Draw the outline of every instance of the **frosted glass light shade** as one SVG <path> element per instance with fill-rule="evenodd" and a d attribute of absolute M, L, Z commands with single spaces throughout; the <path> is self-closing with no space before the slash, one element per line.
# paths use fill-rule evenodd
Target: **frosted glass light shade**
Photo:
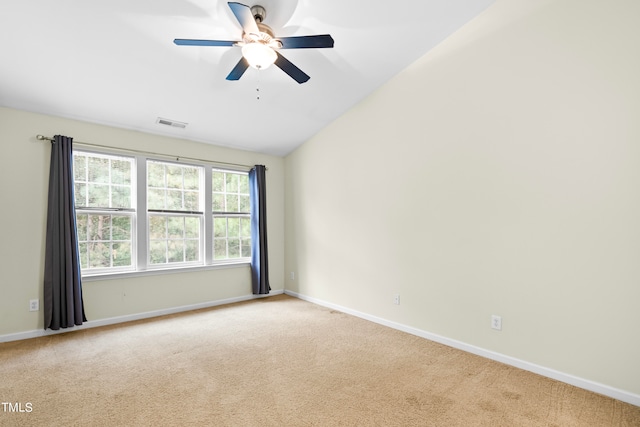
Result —
<path fill-rule="evenodd" d="M 274 63 L 277 58 L 277 55 L 273 49 L 266 45 L 258 42 L 255 42 L 244 45 L 242 48 L 242 54 L 251 67 L 258 69 L 265 69 Z"/>

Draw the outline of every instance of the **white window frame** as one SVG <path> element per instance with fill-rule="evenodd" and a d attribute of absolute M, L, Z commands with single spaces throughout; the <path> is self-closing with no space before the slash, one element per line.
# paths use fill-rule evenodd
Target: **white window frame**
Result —
<path fill-rule="evenodd" d="M 213 211 L 213 199 L 210 204 L 212 210 L 211 214 L 212 222 L 217 218 L 248 218 L 251 222 L 251 211 L 249 207 L 249 212 L 241 212 L 231 211 L 227 212 L 221 211 Z M 229 262 L 233 262 L 237 260 L 251 260 L 251 256 L 247 257 L 242 257 L 213 261 L 219 263 Z M 217 172 L 237 174 L 245 174 L 238 171 L 221 169 L 219 168 L 212 168 L 212 173 Z M 215 242 L 213 223 L 212 225 L 211 231 L 212 249 L 213 256 L 215 256 L 214 252 Z M 213 187 L 209 193 L 213 198 Z M 213 186 L 211 176 L 209 180 L 212 188 Z M 227 253 L 228 251 L 228 234 L 227 236 Z M 240 248 L 240 254 L 242 250 L 242 245 Z M 238 191 L 238 195 L 241 195 L 240 191 Z M 222 194 L 228 194 L 226 191 Z M 250 198 L 250 194 L 246 195 Z"/>
<path fill-rule="evenodd" d="M 131 272 L 136 271 L 136 256 L 137 250 L 135 237 L 137 233 L 136 226 L 137 211 L 135 205 L 130 208 L 107 208 L 103 209 L 99 208 L 85 207 L 76 208 L 76 219 L 78 214 L 85 215 L 102 215 L 106 216 L 121 215 L 131 217 L 132 224 L 131 233 L 131 255 L 132 257 L 130 266 L 99 268 L 91 268 L 86 275 L 98 275 L 116 273 Z M 90 156 L 101 157 L 113 156 L 118 157 L 131 159 L 132 170 L 136 169 L 136 160 L 134 156 L 112 153 L 107 153 L 89 150 L 74 150 L 74 154 L 86 154 Z M 132 173 L 131 179 L 132 205 L 135 204 L 137 188 L 137 183 L 136 176 Z"/>
<path fill-rule="evenodd" d="M 193 161 L 183 162 L 169 160 L 160 156 L 141 154 L 133 154 L 117 151 L 79 148 L 73 151 L 86 153 L 90 155 L 108 155 L 132 158 L 135 171 L 132 176 L 132 188 L 134 203 L 132 217 L 132 267 L 100 269 L 82 272 L 82 279 L 96 280 L 143 275 L 221 268 L 240 267 L 250 264 L 251 257 L 218 260 L 214 260 L 213 253 L 214 240 L 213 235 L 212 182 L 212 170 L 243 174 L 247 174 L 248 170 L 224 168 L 211 163 Z M 200 245 L 201 261 L 197 263 L 191 262 L 168 264 L 159 264 L 151 265 L 149 259 L 150 236 L 148 224 L 149 213 L 147 207 L 147 161 L 154 161 L 203 167 L 204 171 L 201 185 L 203 209 L 203 219 L 201 223 L 201 241 Z"/>
<path fill-rule="evenodd" d="M 206 237 L 205 233 L 207 229 L 205 222 L 206 210 L 206 202 L 203 191 L 206 191 L 206 182 L 202 181 L 206 179 L 206 171 L 208 167 L 204 165 L 154 159 L 150 158 L 145 158 L 145 184 L 144 188 L 145 208 L 146 219 L 147 223 L 145 229 L 145 238 L 146 244 L 144 248 L 146 255 L 144 262 L 146 269 L 150 270 L 175 268 L 206 265 Z M 148 162 L 156 162 L 169 165 L 184 166 L 189 166 L 201 168 L 199 187 L 200 198 L 199 202 L 201 211 L 197 212 L 158 210 L 150 211 L 146 205 L 148 200 L 147 193 L 148 187 L 147 176 L 147 168 Z M 201 218 L 199 231 L 200 235 L 199 248 L 200 259 L 198 261 L 152 264 L 150 247 L 151 243 L 151 234 L 149 228 L 149 219 L 151 215 L 164 216 L 197 217 Z"/>

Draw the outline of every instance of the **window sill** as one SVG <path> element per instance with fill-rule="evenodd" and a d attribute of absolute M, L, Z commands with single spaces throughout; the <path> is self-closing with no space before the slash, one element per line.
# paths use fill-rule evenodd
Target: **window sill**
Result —
<path fill-rule="evenodd" d="M 214 270 L 233 268 L 243 268 L 246 266 L 250 266 L 250 261 L 243 261 L 239 262 L 219 263 L 214 265 L 198 266 L 191 266 L 157 269 L 153 269 L 141 271 L 136 271 L 118 272 L 94 274 L 82 275 L 82 282 L 89 282 L 107 280 L 121 279 L 147 276 L 171 274 L 176 274 Z"/>

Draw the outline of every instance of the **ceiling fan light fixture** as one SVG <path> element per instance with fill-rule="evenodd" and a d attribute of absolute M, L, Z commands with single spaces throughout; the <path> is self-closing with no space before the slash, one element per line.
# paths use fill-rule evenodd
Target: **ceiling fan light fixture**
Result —
<path fill-rule="evenodd" d="M 266 69 L 276 61 L 277 55 L 275 51 L 269 46 L 259 42 L 245 44 L 242 48 L 242 54 L 251 67 L 261 70 Z"/>
<path fill-rule="evenodd" d="M 275 38 L 273 30 L 263 22 L 266 15 L 264 7 L 258 6 L 251 7 L 237 2 L 227 2 L 229 8 L 242 28 L 242 41 L 224 40 L 174 39 L 175 45 L 198 46 L 205 46 L 242 47 L 242 57 L 227 76 L 225 80 L 234 81 L 239 80 L 248 68 L 265 69 L 274 64 L 293 79 L 300 84 L 307 82 L 310 77 L 278 52 L 282 49 L 334 48 L 334 41 L 330 34 L 302 36 L 292 36 Z"/>

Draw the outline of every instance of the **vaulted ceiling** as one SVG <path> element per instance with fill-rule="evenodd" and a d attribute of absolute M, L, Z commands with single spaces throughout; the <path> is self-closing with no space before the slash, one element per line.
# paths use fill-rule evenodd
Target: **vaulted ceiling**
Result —
<path fill-rule="evenodd" d="M 175 46 L 174 38 L 242 40 L 242 28 L 225 1 L 207 0 L 121 0 L 99 1 L 73 0 L 3 0 L 0 10 L 0 105 L 7 107 L 282 156 L 293 150 L 415 60 L 419 58 L 489 6 L 494 0 L 409 0 L 402 2 L 375 0 L 253 0 L 244 2 L 249 6 L 259 4 L 267 10 L 265 21 L 279 37 L 330 33 L 336 43 L 333 49 L 286 49 L 282 54 L 312 78 L 301 85 L 275 66 L 260 71 L 250 68 L 238 82 L 224 79 L 242 56 L 239 47 Z M 188 124 L 184 129 L 158 123 L 158 117 Z"/>

